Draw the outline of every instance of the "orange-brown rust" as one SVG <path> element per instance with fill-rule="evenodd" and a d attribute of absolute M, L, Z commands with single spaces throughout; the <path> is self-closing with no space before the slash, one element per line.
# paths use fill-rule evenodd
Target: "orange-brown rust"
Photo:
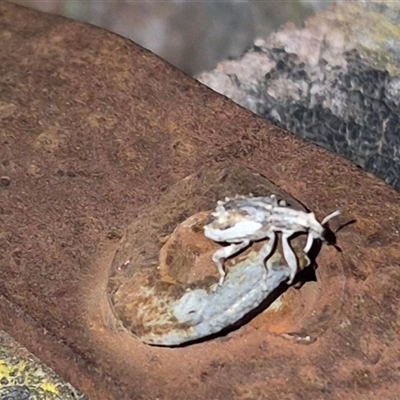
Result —
<path fill-rule="evenodd" d="M 201 231 L 209 212 L 202 212 L 193 216 L 194 219 L 190 221 L 190 227 L 185 224 L 179 225 L 167 243 L 160 251 L 160 273 L 163 280 L 170 279 L 183 283 L 192 283 L 196 281 L 200 281 L 208 276 L 216 275 L 216 268 L 211 265 L 210 261 L 212 252 L 219 246 L 205 238 Z M 190 270 L 187 266 L 191 266 Z"/>

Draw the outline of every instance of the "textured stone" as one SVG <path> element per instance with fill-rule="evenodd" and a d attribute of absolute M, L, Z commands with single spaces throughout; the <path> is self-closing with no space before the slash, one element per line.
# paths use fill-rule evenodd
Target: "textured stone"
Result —
<path fill-rule="evenodd" d="M 400 42 L 400 11 L 394 2 L 368 2 L 345 2 L 308 20 L 304 29 L 297 29 L 289 25 L 265 40 L 257 40 L 252 49 L 238 59 L 220 63 L 215 70 L 198 76 L 200 81 L 251 110 L 301 137 L 312 141 L 348 159 L 381 178 L 400 190 L 400 126 L 399 122 L 400 86 L 400 60 L 399 56 Z"/>
<path fill-rule="evenodd" d="M 8 335 L 4 332 L 0 330 L 0 399 L 5 400 L 88 400 L 86 397 L 79 393 L 70 385 L 62 380 L 56 373 L 46 366 L 41 363 L 37 358 L 17 343 Z"/>

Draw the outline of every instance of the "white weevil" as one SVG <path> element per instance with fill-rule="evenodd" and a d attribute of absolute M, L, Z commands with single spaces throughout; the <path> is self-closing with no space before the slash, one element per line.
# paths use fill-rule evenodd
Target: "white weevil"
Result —
<path fill-rule="evenodd" d="M 220 276 L 218 286 L 222 285 L 226 275 L 222 262 L 247 247 L 251 242 L 269 239 L 259 252 L 262 262 L 272 254 L 277 238 L 277 232 L 281 233 L 283 254 L 291 271 L 288 284 L 292 283 L 298 270 L 298 264 L 296 256 L 289 243 L 290 237 L 296 233 L 308 233 L 307 241 L 303 251 L 307 264 L 311 264 L 307 254 L 311 249 L 315 239 L 319 239 L 325 242 L 325 224 L 331 219 L 339 215 L 340 211 L 335 211 L 324 218 L 321 223 L 317 221 L 315 214 L 293 209 L 282 200 L 278 200 L 277 196 L 273 194 L 267 197 L 253 197 L 237 196 L 233 199 L 226 198 L 225 201 L 218 201 L 215 211 L 211 213 L 209 219 L 204 227 L 204 236 L 216 242 L 225 242 L 232 245 L 217 250 L 213 255 L 212 259 L 216 265 Z M 265 271 L 264 278 L 266 279 L 267 271 Z"/>

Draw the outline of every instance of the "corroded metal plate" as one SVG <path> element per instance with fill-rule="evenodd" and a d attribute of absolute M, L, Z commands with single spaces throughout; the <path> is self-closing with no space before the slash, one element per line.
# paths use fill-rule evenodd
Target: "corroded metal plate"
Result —
<path fill-rule="evenodd" d="M 160 59 L 120 37 L 94 27 L 1 3 L 1 66 L 5 76 L 1 82 L 3 109 L 1 159 L 1 176 L 9 177 L 9 185 L 0 187 L 1 236 L 0 326 L 93 400 L 172 399 L 178 400 L 229 399 L 390 399 L 400 391 L 398 365 L 400 350 L 398 300 L 400 296 L 400 194 L 341 158 L 281 130 L 200 85 Z M 288 306 L 273 314 L 280 300 L 240 329 L 223 337 L 190 346 L 174 348 L 147 346 L 120 325 L 110 309 L 107 293 L 108 272 L 124 229 L 160 199 L 168 187 L 202 167 L 223 168 L 221 161 L 244 166 L 263 174 L 321 216 L 338 208 L 344 215 L 331 223 L 334 229 L 352 219 L 357 220 L 337 233 L 342 255 L 325 246 L 318 255 L 317 282 L 307 282 L 300 290 L 288 289 L 280 299 Z M 294 340 L 315 329 L 318 339 L 310 346 L 301 346 L 270 334 L 287 332 Z M 168 235 L 192 213 L 162 230 Z M 152 228 L 144 224 L 142 233 Z M 179 199 L 182 204 L 191 199 Z"/>

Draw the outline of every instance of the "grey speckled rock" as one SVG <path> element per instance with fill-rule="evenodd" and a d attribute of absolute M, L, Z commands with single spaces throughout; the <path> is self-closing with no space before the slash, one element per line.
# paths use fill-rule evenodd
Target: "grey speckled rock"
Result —
<path fill-rule="evenodd" d="M 309 20 L 303 30 L 288 26 L 265 40 L 257 40 L 254 46 L 241 59 L 221 62 L 213 72 L 201 74 L 197 79 L 260 115 L 299 135 L 343 156 L 383 179 L 396 188 L 400 189 L 400 72 L 400 8 L 396 3 L 364 1 L 358 4 L 345 2 Z"/>
<path fill-rule="evenodd" d="M 57 374 L 15 341 L 6 333 L 0 330 L 0 400 L 88 400 L 86 396 L 78 392 L 68 383 L 62 380 Z"/>

